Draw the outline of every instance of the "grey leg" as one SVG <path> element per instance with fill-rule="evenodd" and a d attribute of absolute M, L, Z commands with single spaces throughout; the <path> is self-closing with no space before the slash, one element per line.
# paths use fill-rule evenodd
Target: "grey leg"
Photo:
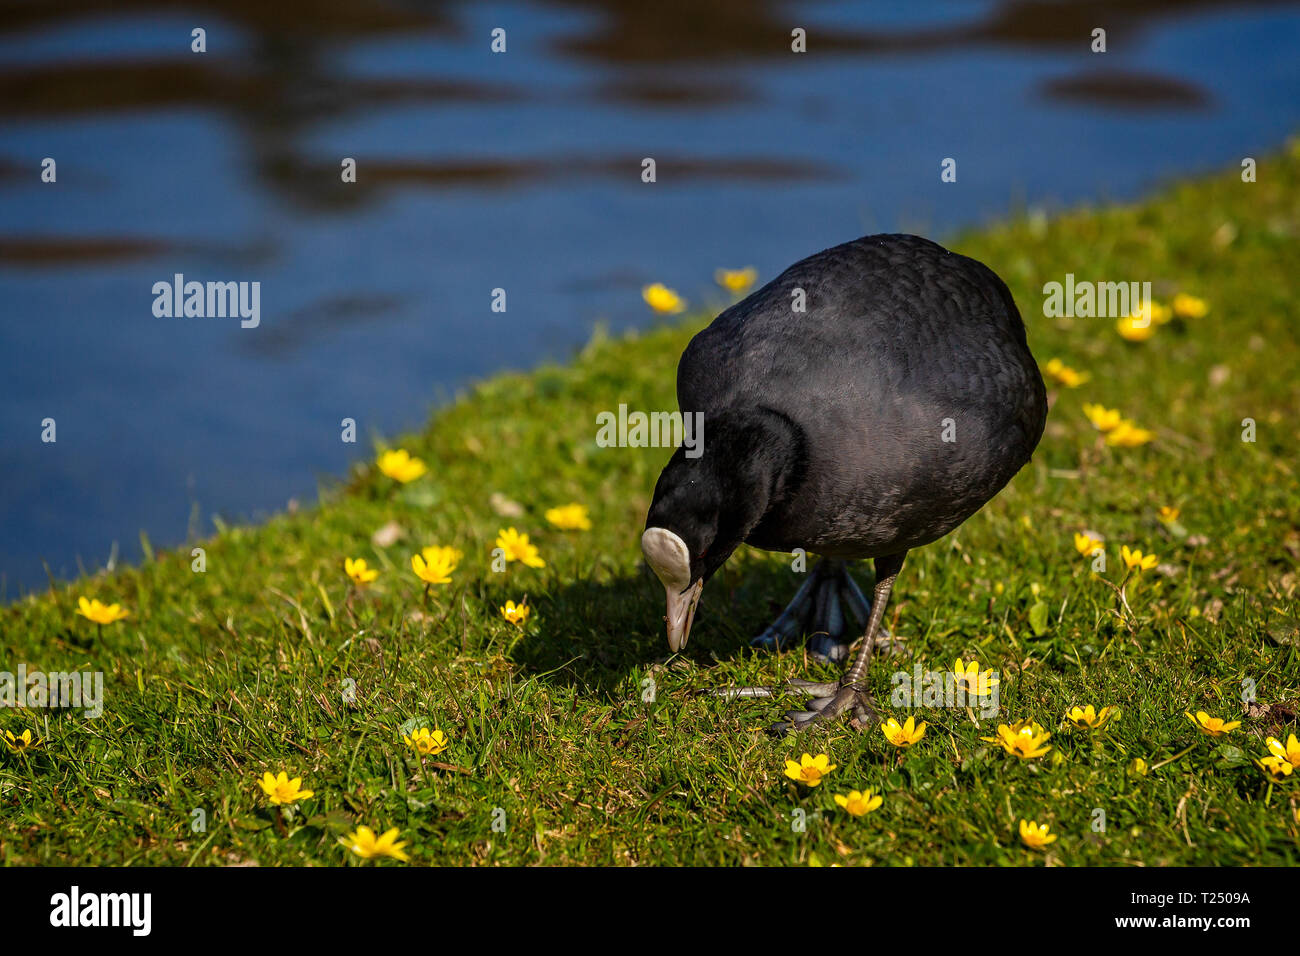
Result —
<path fill-rule="evenodd" d="M 781 649 L 789 642 L 798 638 L 822 582 L 823 573 L 823 563 L 819 562 L 805 580 L 789 603 L 776 620 L 759 635 L 752 639 L 751 645 L 777 650 Z"/>
<path fill-rule="evenodd" d="M 788 712 L 786 721 L 774 725 L 773 730 L 779 734 L 805 729 L 815 724 L 833 720 L 852 709 L 854 725 L 860 730 L 875 723 L 876 706 L 866 686 L 866 678 L 873 650 L 881 634 L 884 614 L 893 585 L 906 557 L 904 553 L 875 559 L 876 579 L 872 601 L 868 602 L 848 577 L 836 581 L 836 607 L 842 602 L 856 618 L 864 608 L 869 608 L 865 632 L 857 658 L 838 682 L 823 683 L 794 680 L 779 688 L 755 687 L 727 688 L 712 692 L 728 699 L 772 697 L 782 694 L 801 694 L 810 698 L 806 709 Z"/>
<path fill-rule="evenodd" d="M 784 649 L 803 636 L 807 636 L 809 653 L 819 660 L 841 662 L 848 658 L 850 645 L 847 618 L 851 615 L 862 627 L 868 622 L 870 604 L 851 577 L 845 561 L 824 558 L 812 570 L 791 601 L 774 622 L 751 641 L 751 645 L 774 650 Z"/>
<path fill-rule="evenodd" d="M 780 723 L 773 729 L 779 733 L 805 729 L 817 723 L 833 720 L 849 709 L 853 710 L 853 722 L 860 730 L 875 722 L 877 712 L 875 703 L 866 685 L 866 678 L 873 650 L 882 625 L 884 614 L 893 585 L 906 557 L 904 553 L 877 558 L 875 562 L 876 576 L 870 619 L 857 657 L 843 677 L 829 694 L 813 696 L 807 710 L 787 712 L 787 722 Z"/>

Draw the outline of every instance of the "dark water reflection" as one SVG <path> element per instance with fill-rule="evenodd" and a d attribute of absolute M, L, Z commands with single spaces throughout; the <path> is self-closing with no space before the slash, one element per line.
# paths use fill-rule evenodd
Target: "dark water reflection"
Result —
<path fill-rule="evenodd" d="M 251 518 L 313 493 L 317 475 L 338 474 L 367 448 L 338 442 L 338 420 L 354 416 L 363 433 L 389 433 L 421 423 L 433 401 L 470 378 L 568 353 L 600 318 L 617 328 L 648 321 L 638 287 L 659 279 L 704 302 L 714 267 L 755 264 L 766 277 L 807 253 L 867 231 L 902 228 L 943 234 L 1006 213 L 1014 200 L 1045 206 L 1134 195 L 1163 180 L 1263 154 L 1300 126 L 1300 7 L 1290 3 L 1140 2 L 762 2 L 755 0 L 498 4 L 347 0 L 174 4 L 0 2 L 0 509 L 0 570 L 9 596 L 44 582 L 43 558 L 58 577 L 103 564 L 116 540 L 131 559 L 140 528 L 163 545 L 183 539 L 194 512 Z M 262 324 L 242 331 L 236 319 L 155 319 L 150 288 L 179 272 L 198 280 L 260 281 Z M 939 161 L 958 158 L 959 183 L 939 183 Z M 356 157 L 360 181 L 343 186 L 338 163 Z M 807 29 L 809 53 L 790 53 L 790 29 Z M 507 54 L 488 52 L 493 27 L 507 29 Z M 208 53 L 190 53 L 190 30 L 206 28 Z M 656 157 L 658 183 L 640 182 L 642 157 Z M 58 183 L 40 183 L 40 161 L 57 159 Z M 494 287 L 508 289 L 508 313 L 488 309 Z M 1089 35 L 1105 27 L 1109 53 L 1091 54 Z M 58 443 L 40 443 L 40 422 L 57 419 Z"/>

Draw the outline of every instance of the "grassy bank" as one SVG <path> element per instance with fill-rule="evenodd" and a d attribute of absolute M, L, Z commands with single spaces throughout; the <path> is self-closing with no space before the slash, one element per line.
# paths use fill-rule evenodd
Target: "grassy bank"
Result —
<path fill-rule="evenodd" d="M 1251 760 L 1295 730 L 1300 703 L 1297 455 L 1300 148 L 1261 162 L 1258 183 L 1242 184 L 1237 173 L 1174 188 L 1133 207 L 1084 210 L 1049 221 L 1031 217 L 949 243 L 991 265 L 1012 286 L 1041 364 L 1055 357 L 1090 378 L 1074 389 L 1055 384 L 1047 431 L 1033 463 L 986 509 L 949 537 L 911 556 L 897 587 L 888 622 L 903 648 L 873 665 L 872 685 L 887 701 L 891 672 L 949 668 L 957 656 L 1001 672 L 999 717 L 976 724 L 964 709 L 918 709 L 928 734 L 907 752 L 845 726 L 778 741 L 763 733 L 781 709 L 765 701 L 727 703 L 693 694 L 699 688 L 833 673 L 793 652 L 773 656 L 745 646 L 799 584 L 787 556 L 742 551 L 707 588 L 685 656 L 665 663 L 661 588 L 640 566 L 638 536 L 665 450 L 597 447 L 595 417 L 606 409 L 673 409 L 675 359 L 705 317 L 616 341 L 598 336 L 570 365 L 492 379 L 435 416 L 425 432 L 392 442 L 427 461 L 430 473 L 406 485 L 361 467 L 314 508 L 255 527 L 218 527 L 215 537 L 0 609 L 0 670 L 103 671 L 105 705 L 98 720 L 74 710 L 0 709 L 0 732 L 33 732 L 37 746 L 0 752 L 0 855 L 6 863 L 337 864 L 356 858 L 338 842 L 357 825 L 399 829 L 412 863 L 1129 864 L 1298 862 L 1299 776 L 1272 787 Z M 1110 319 L 1044 318 L 1042 287 L 1072 272 L 1078 280 L 1150 279 L 1164 304 L 1181 291 L 1209 303 L 1203 318 L 1173 318 L 1145 342 L 1125 342 Z M 1047 755 L 1023 761 L 980 739 L 1022 718 L 1052 731 Z M 1154 437 L 1143 445 L 1108 444 L 1082 411 L 1085 402 L 1120 410 Z M 410 554 L 435 543 L 464 552 L 449 584 L 424 587 L 411 570 Z M 497 531 L 512 526 L 531 535 L 546 566 L 491 568 Z M 270 807 L 256 780 L 283 769 L 314 792 L 290 818 Z M 786 779 L 786 758 L 824 751 L 838 767 L 814 790 Z M 1113 705 L 1121 713 L 1096 734 L 1067 728 L 1062 715 L 1073 704 Z M 75 613 L 81 595 L 124 605 L 131 616 L 100 628 Z M 416 725 L 445 731 L 448 749 L 422 761 L 401 739 Z M 859 819 L 839 809 L 833 795 L 870 788 L 885 796 L 882 807 Z M 574 501 L 590 510 L 591 530 L 559 530 L 544 511 Z M 1157 555 L 1159 566 L 1131 575 L 1120 602 L 1121 544 Z M 1098 576 L 1072 538 L 1085 529 L 1104 538 L 1109 569 Z M 1204 736 L 1183 714 L 1202 710 L 1243 723 L 1223 738 Z M 1059 839 L 1038 853 L 1021 845 L 1020 819 L 1048 822 Z M 364 557 L 380 577 L 358 589 L 342 573 L 345 557 Z M 497 607 L 526 597 L 533 614 L 519 629 Z M 397 526 L 402 537 L 377 546 L 371 536 Z"/>

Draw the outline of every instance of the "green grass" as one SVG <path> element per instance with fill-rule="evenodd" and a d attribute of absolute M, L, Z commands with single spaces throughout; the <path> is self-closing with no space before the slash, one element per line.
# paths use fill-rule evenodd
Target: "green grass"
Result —
<path fill-rule="evenodd" d="M 661 588 L 641 566 L 637 539 L 665 450 L 597 448 L 595 417 L 600 410 L 673 408 L 675 359 L 705 317 L 615 340 L 598 335 L 570 365 L 489 380 L 435 415 L 424 433 L 394 441 L 429 461 L 430 476 L 401 490 L 366 466 L 323 495 L 322 505 L 251 527 L 217 525 L 202 574 L 191 571 L 190 547 L 150 554 L 144 565 L 58 587 L 0 609 L 0 669 L 103 670 L 106 699 L 101 719 L 59 710 L 0 710 L 0 731 L 33 730 L 44 742 L 26 754 L 0 753 L 0 857 L 9 864 L 343 864 L 338 837 L 356 824 L 400 828 L 414 863 L 487 864 L 1082 864 L 1297 863 L 1296 784 L 1269 787 L 1248 758 L 1265 753 L 1264 737 L 1294 731 L 1299 697 L 1297 465 L 1300 147 L 1261 163 L 1258 184 L 1242 184 L 1236 174 L 1175 187 L 1142 204 L 1020 220 L 949 243 L 993 266 L 1013 288 L 1040 363 L 1057 356 L 1093 377 L 1078 390 L 1058 390 L 1037 456 L 998 498 L 952 535 L 910 556 L 887 617 L 906 650 L 873 663 L 871 683 L 885 700 L 892 671 L 948 667 L 958 655 L 1002 672 L 1000 722 L 1034 718 L 1053 732 L 1048 756 L 1023 763 L 980 741 L 998 721 L 974 723 L 963 709 L 926 709 L 927 738 L 901 756 L 875 731 L 859 734 L 843 725 L 778 741 L 762 731 L 781 711 L 773 702 L 728 703 L 692 693 L 707 686 L 833 673 L 793 652 L 768 655 L 746 645 L 798 585 L 787 556 L 742 550 L 707 588 L 687 653 L 667 663 Z M 1071 272 L 1081 279 L 1152 279 L 1163 302 L 1182 289 L 1211 302 L 1206 318 L 1164 326 L 1145 344 L 1124 343 L 1108 319 L 1044 320 L 1042 286 Z M 1135 620 L 1116 614 L 1116 598 L 1073 549 L 1071 534 L 1086 527 L 1106 536 L 1114 582 L 1122 542 L 1158 554 L 1163 565 L 1127 588 Z M 1158 434 L 1150 446 L 1106 448 L 1080 410 L 1086 400 L 1115 407 Z M 425 598 L 408 565 L 413 547 L 452 543 L 466 552 L 452 583 Z M 284 768 L 316 793 L 286 827 L 275 823 L 255 779 Z M 531 533 L 548 565 L 493 573 L 489 558 L 497 530 L 510 524 Z M 399 728 L 412 719 L 446 731 L 452 746 L 426 769 L 402 744 Z M 839 767 L 819 789 L 804 790 L 783 777 L 785 758 L 826 751 Z M 1074 704 L 1116 705 L 1123 714 L 1098 738 L 1062 727 L 1062 711 Z M 99 631 L 73 612 L 79 594 L 125 603 L 132 617 Z M 593 530 L 565 533 L 547 525 L 543 510 L 572 500 L 590 507 Z M 883 808 L 859 820 L 837 809 L 832 794 L 871 787 L 885 795 Z M 1222 741 L 1198 735 L 1182 713 L 1203 709 L 1244 723 Z M 1049 822 L 1060 837 L 1043 857 L 1019 845 L 1020 818 Z M 383 572 L 373 587 L 349 598 L 343 558 L 362 555 Z M 497 605 L 526 596 L 535 613 L 522 634 L 498 615 Z M 1155 520 L 1159 505 L 1181 507 L 1182 537 Z M 407 538 L 377 549 L 370 535 L 393 520 Z M 523 516 L 505 519 L 493 511 L 493 492 L 522 505 Z M 1125 770 L 1136 757 L 1152 765 L 1192 750 L 1143 777 Z M 1242 681 L 1253 681 L 1258 705 L 1244 716 Z M 1257 422 L 1257 442 L 1241 441 L 1243 418 Z M 1048 612 L 1037 634 L 1029 612 L 1040 601 Z M 647 678 L 658 687 L 654 703 L 641 700 Z"/>

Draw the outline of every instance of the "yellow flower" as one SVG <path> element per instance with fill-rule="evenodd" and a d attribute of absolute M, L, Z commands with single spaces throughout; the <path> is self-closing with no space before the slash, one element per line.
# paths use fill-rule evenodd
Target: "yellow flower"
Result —
<path fill-rule="evenodd" d="M 1090 379 L 1090 374 L 1080 372 L 1066 365 L 1058 358 L 1052 358 L 1043 368 L 1048 377 L 1058 384 L 1071 389 L 1079 387 Z"/>
<path fill-rule="evenodd" d="M 313 791 L 301 789 L 302 777 L 289 779 L 286 772 L 281 772 L 276 776 L 267 771 L 259 781 L 261 787 L 272 804 L 277 805 L 293 804 L 313 796 Z"/>
<path fill-rule="evenodd" d="M 520 627 L 526 622 L 531 612 L 531 608 L 526 604 L 526 600 L 517 605 L 512 601 L 508 600 L 505 605 L 500 607 L 500 611 L 502 615 L 507 621 Z"/>
<path fill-rule="evenodd" d="M 124 609 L 117 603 L 106 605 L 102 604 L 98 599 L 90 600 L 83 596 L 79 598 L 77 613 L 99 625 L 111 624 L 128 617 L 130 612 Z"/>
<path fill-rule="evenodd" d="M 1225 721 L 1220 718 L 1210 716 L 1204 711 L 1198 711 L 1194 717 L 1190 712 L 1185 712 L 1185 716 L 1202 732 L 1213 737 L 1223 736 L 1239 726 L 1241 721 Z"/>
<path fill-rule="evenodd" d="M 1140 572 L 1152 569 L 1158 564 L 1158 558 L 1153 554 L 1144 554 L 1139 550 L 1132 550 L 1125 544 L 1121 549 L 1121 558 L 1126 567 L 1130 569 L 1135 569 Z"/>
<path fill-rule="evenodd" d="M 1157 513 L 1158 520 L 1165 524 L 1171 524 L 1177 521 L 1180 515 L 1180 509 L 1168 506 L 1161 506 Z"/>
<path fill-rule="evenodd" d="M 998 686 L 1000 682 L 993 674 L 992 668 L 980 673 L 978 662 L 974 661 L 965 666 L 959 657 L 954 663 L 953 670 L 956 680 L 956 684 L 963 686 L 969 694 L 979 697 L 988 696 L 994 687 Z"/>
<path fill-rule="evenodd" d="M 8 731 L 3 731 L 3 739 L 6 746 L 11 752 L 19 753 L 34 749 L 40 744 L 40 740 L 33 737 L 32 730 L 28 729 L 16 736 Z"/>
<path fill-rule="evenodd" d="M 1255 761 L 1256 765 L 1274 782 L 1280 782 L 1286 780 L 1294 771 L 1293 765 L 1286 760 L 1271 756 L 1267 756 Z"/>
<path fill-rule="evenodd" d="M 837 794 L 833 796 L 836 804 L 854 816 L 862 816 L 873 811 L 882 805 L 883 799 L 880 795 L 874 795 L 872 790 L 861 792 L 853 789 L 847 796 Z"/>
<path fill-rule="evenodd" d="M 645 286 L 642 291 L 643 298 L 650 307 L 657 312 L 675 314 L 684 311 L 687 303 L 673 290 L 659 283 Z"/>
<path fill-rule="evenodd" d="M 1074 533 L 1074 545 L 1079 553 L 1086 556 L 1094 555 L 1098 550 L 1104 547 L 1104 541 L 1091 535 L 1090 533 Z"/>
<path fill-rule="evenodd" d="M 444 732 L 439 729 L 431 731 L 428 727 L 418 729 L 409 735 L 403 735 L 402 739 L 404 743 L 418 754 L 423 756 L 440 754 L 449 747 L 449 742 Z"/>
<path fill-rule="evenodd" d="M 1004 724 L 999 725 L 995 737 L 980 737 L 985 741 L 999 744 L 1007 753 L 1024 759 L 1041 757 L 1053 748 L 1045 744 L 1052 735 L 1034 721 L 1021 721 L 1009 726 Z"/>
<path fill-rule="evenodd" d="M 786 760 L 785 772 L 786 776 L 793 780 L 803 783 L 810 787 L 816 787 L 822 782 L 822 778 L 835 769 L 837 765 L 829 764 L 829 759 L 825 752 L 814 757 L 805 752 L 798 763 L 792 760 Z"/>
<path fill-rule="evenodd" d="M 1151 442 L 1154 437 L 1154 432 L 1137 426 L 1132 420 L 1124 419 L 1107 434 L 1106 441 L 1107 445 L 1122 447 L 1135 447 Z"/>
<path fill-rule="evenodd" d="M 1148 766 L 1145 760 L 1141 758 L 1135 758 L 1129 766 L 1129 772 L 1136 776 L 1146 776 L 1148 772 Z"/>
<path fill-rule="evenodd" d="M 1173 312 L 1181 318 L 1198 319 L 1204 317 L 1209 309 L 1208 303 L 1204 300 L 1192 295 L 1184 293 L 1178 293 L 1173 300 Z"/>
<path fill-rule="evenodd" d="M 365 585 L 375 580 L 379 573 L 377 569 L 368 568 L 366 560 L 361 558 L 356 559 L 346 558 L 344 564 L 345 573 L 356 585 Z"/>
<path fill-rule="evenodd" d="M 1108 409 L 1099 404 L 1083 403 L 1082 408 L 1085 415 L 1096 429 L 1104 433 L 1113 430 L 1122 422 L 1122 414 L 1117 409 Z"/>
<path fill-rule="evenodd" d="M 1148 318 L 1143 318 L 1139 313 L 1121 318 L 1117 323 L 1116 328 L 1120 336 L 1129 342 L 1142 342 L 1147 340 L 1155 334 L 1155 323 Z"/>
<path fill-rule="evenodd" d="M 450 584 L 452 573 L 456 568 L 463 554 L 457 549 L 450 546 L 431 546 L 423 548 L 420 555 L 412 555 L 411 560 L 412 571 L 427 584 Z"/>
<path fill-rule="evenodd" d="M 421 477 L 426 473 L 427 467 L 421 459 L 412 457 L 405 449 L 387 451 L 380 455 L 377 461 L 377 466 L 383 474 L 403 484 L 408 483 Z"/>
<path fill-rule="evenodd" d="M 909 716 L 901 726 L 896 719 L 892 718 L 881 724 L 882 731 L 889 742 L 898 748 L 907 748 L 921 740 L 924 736 L 927 724 L 923 721 L 917 725 L 914 717 Z"/>
<path fill-rule="evenodd" d="M 715 271 L 715 280 L 719 285 L 736 294 L 742 294 L 752 287 L 757 278 L 757 270 L 750 265 L 742 269 L 719 269 Z"/>
<path fill-rule="evenodd" d="M 1049 833 L 1049 824 L 1038 824 L 1034 821 L 1027 821 L 1023 819 L 1019 821 L 1019 831 L 1022 842 L 1031 849 L 1041 849 L 1057 839 L 1057 835 Z"/>
<path fill-rule="evenodd" d="M 1115 708 L 1104 705 L 1098 713 L 1092 705 L 1088 705 L 1084 707 L 1075 706 L 1066 711 L 1065 718 L 1080 729 L 1100 729 L 1108 722 Z"/>
<path fill-rule="evenodd" d="M 1300 768 L 1300 743 L 1293 732 L 1288 738 L 1285 745 L 1275 738 L 1271 737 L 1267 738 L 1265 743 L 1271 754 L 1278 759 L 1288 762 L 1294 768 Z"/>
<path fill-rule="evenodd" d="M 379 857 L 390 857 L 406 863 L 408 859 L 402 848 L 407 845 L 406 841 L 395 841 L 400 831 L 395 827 L 390 829 L 378 838 L 369 827 L 359 826 L 354 833 L 340 839 L 340 843 L 356 855 L 367 860 Z"/>
<path fill-rule="evenodd" d="M 519 561 L 530 567 L 541 568 L 545 566 L 545 562 L 540 557 L 537 547 L 531 544 L 528 535 L 519 533 L 514 527 L 499 530 L 495 545 L 501 549 L 507 562 Z"/>
<path fill-rule="evenodd" d="M 588 516 L 587 508 L 580 504 L 572 503 L 563 506 L 547 509 L 545 513 L 546 520 L 554 526 L 563 530 L 590 530 L 592 526 Z"/>
<path fill-rule="evenodd" d="M 1119 321 L 1117 328 L 1121 336 L 1131 341 L 1143 341 L 1153 336 L 1156 326 L 1168 323 L 1171 319 L 1173 314 L 1170 308 L 1160 303 L 1152 301 L 1146 303 Z"/>

